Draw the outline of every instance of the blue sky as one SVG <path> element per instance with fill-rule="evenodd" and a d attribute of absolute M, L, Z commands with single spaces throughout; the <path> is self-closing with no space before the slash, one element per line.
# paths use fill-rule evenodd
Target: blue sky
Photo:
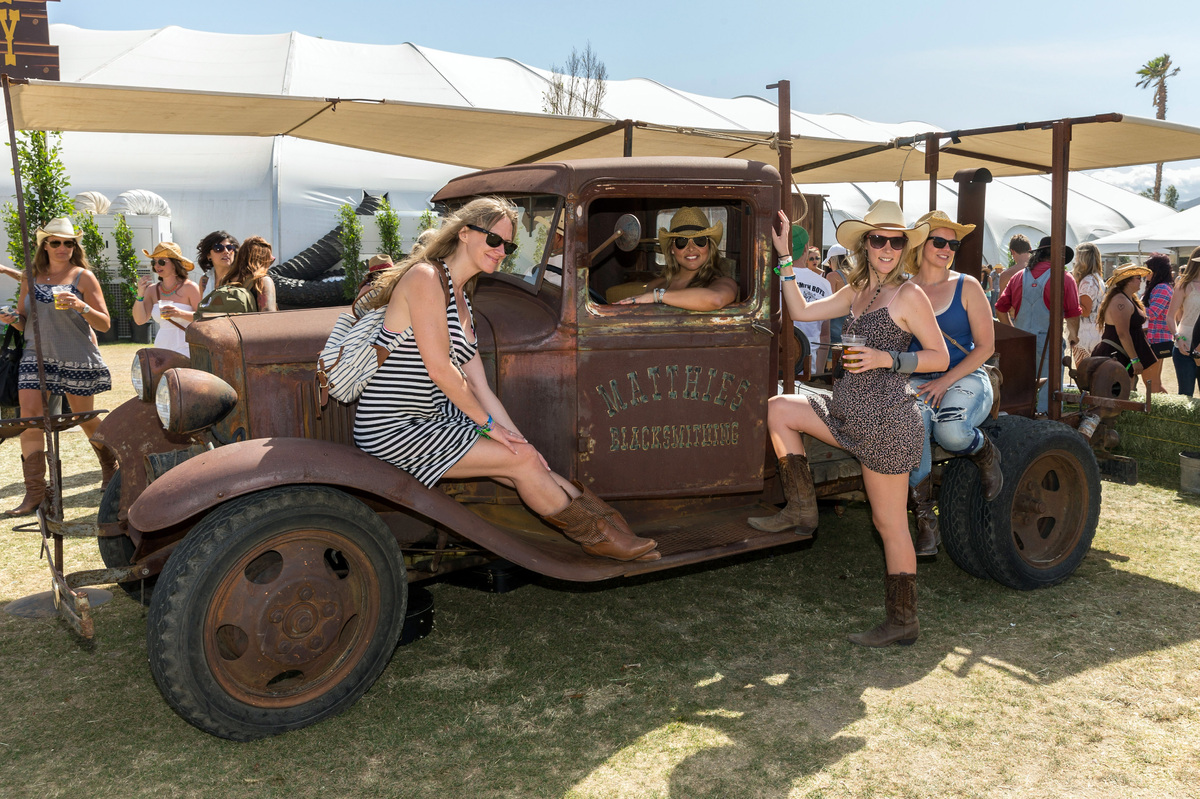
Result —
<path fill-rule="evenodd" d="M 49 21 L 105 30 L 152 29 L 169 25 L 225 33 L 299 33 L 350 42 L 414 44 L 478 56 L 509 57 L 544 69 L 564 62 L 572 50 L 590 42 L 613 79 L 650 78 L 678 89 L 721 97 L 748 95 L 774 97 L 764 86 L 784 77 L 792 82 L 792 107 L 809 113 L 843 112 L 876 121 L 922 120 L 951 130 L 1115 111 L 1153 118 L 1152 91 L 1135 87 L 1137 69 L 1149 59 L 1167 52 L 1182 72 L 1169 82 L 1168 120 L 1200 127 L 1200 49 L 1193 43 L 1200 26 L 1200 0 L 1161 0 L 1156 3 L 1100 0 L 1086 4 L 1030 0 L 899 3 L 862 0 L 856 3 L 798 0 L 778 3 L 693 0 L 689 3 L 613 0 L 605 2 L 507 3 L 462 1 L 451 4 L 389 0 L 207 0 L 195 4 L 158 0 L 62 0 L 48 3 Z M 1167 182 L 1177 182 L 1184 198 L 1200 195 L 1200 165 L 1191 162 L 1167 169 Z M 1114 181 L 1138 189 L 1152 181 L 1153 167 L 1130 169 Z"/>

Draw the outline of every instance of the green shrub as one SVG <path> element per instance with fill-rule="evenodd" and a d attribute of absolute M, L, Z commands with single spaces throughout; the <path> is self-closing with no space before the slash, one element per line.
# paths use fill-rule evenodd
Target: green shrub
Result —
<path fill-rule="evenodd" d="M 362 225 L 353 206 L 344 203 L 339 209 L 338 215 L 339 221 L 338 233 L 342 251 L 342 264 L 345 271 L 343 286 L 344 297 L 348 300 L 352 300 L 365 276 L 366 268 L 361 259 L 361 247 Z"/>

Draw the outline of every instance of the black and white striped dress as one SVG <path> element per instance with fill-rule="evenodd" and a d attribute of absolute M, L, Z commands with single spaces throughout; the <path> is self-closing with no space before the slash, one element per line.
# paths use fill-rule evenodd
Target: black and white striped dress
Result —
<path fill-rule="evenodd" d="M 427 487 L 433 486 L 449 468 L 465 455 L 478 438 L 476 423 L 451 402 L 430 377 L 420 355 L 411 326 L 400 334 L 385 328 L 381 329 L 375 343 L 385 346 L 398 343 L 367 385 L 359 399 L 354 427 L 354 440 L 359 448 L 406 471 Z M 459 365 L 467 363 L 477 352 L 477 342 L 469 342 L 460 320 L 454 297 L 454 284 L 449 281 L 451 301 L 447 308 L 452 360 Z M 473 313 L 467 300 L 468 315 Z"/>

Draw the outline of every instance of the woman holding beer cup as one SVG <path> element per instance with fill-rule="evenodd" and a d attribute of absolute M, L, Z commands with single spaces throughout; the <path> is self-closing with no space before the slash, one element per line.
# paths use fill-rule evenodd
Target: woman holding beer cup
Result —
<path fill-rule="evenodd" d="M 37 244 L 32 263 L 33 294 L 37 302 L 38 325 L 48 393 L 66 396 L 73 412 L 87 412 L 94 408 L 94 395 L 111 389 L 111 378 L 91 330 L 107 331 L 111 323 L 99 281 L 92 272 L 77 239 L 81 234 L 66 217 L 52 219 L 45 227 L 36 231 Z M 28 325 L 30 274 L 22 278 L 17 313 L 0 315 L 0 320 L 25 332 L 26 344 L 19 370 L 18 387 L 21 417 L 34 417 L 44 415 L 38 375 L 33 325 Z M 43 431 L 39 426 L 20 434 L 22 463 L 26 493 L 22 503 L 4 514 L 11 517 L 33 514 L 45 495 L 45 460 Z M 117 464 L 107 450 L 95 449 L 102 468 L 102 483 L 106 485 Z M 101 420 L 94 418 L 79 424 L 90 440 Z"/>
<path fill-rule="evenodd" d="M 793 320 L 816 321 L 848 315 L 843 331 L 843 376 L 835 382 L 831 398 L 789 394 L 772 397 L 768 406 L 768 427 L 787 503 L 775 516 L 750 518 L 748 522 L 757 529 L 774 532 L 792 529 L 800 536 L 810 537 L 818 524 L 815 491 L 804 448 L 802 433 L 847 450 L 859 460 L 873 520 L 883 542 L 886 567 L 885 590 L 886 622 L 867 632 L 850 635 L 851 643 L 868 646 L 909 645 L 918 638 L 915 578 L 916 558 L 907 522 L 908 475 L 920 462 L 924 429 L 915 394 L 908 386 L 908 376 L 916 371 L 933 372 L 947 369 L 949 356 L 928 298 L 920 289 L 905 282 L 903 264 L 907 254 L 926 240 L 928 225 L 906 228 L 900 207 L 892 201 L 873 202 L 863 220 L 847 220 L 837 227 L 836 239 L 852 256 L 849 284 L 827 299 L 807 303 L 797 288 L 788 249 L 790 233 L 788 216 L 779 212 L 780 229 L 773 230 L 773 243 L 779 256 L 783 298 Z M 915 352 L 907 351 L 914 336 L 923 347 Z"/>
<path fill-rule="evenodd" d="M 183 257 L 180 247 L 172 242 L 159 242 L 153 252 L 143 249 L 143 253 L 149 258 L 153 274 L 139 278 L 132 316 L 137 325 L 146 324 L 151 318 L 159 324 L 153 347 L 170 349 L 190 357 L 190 352 L 185 336 L 186 329 L 193 319 L 195 309 L 199 304 L 201 292 L 199 286 L 186 277 L 194 266 L 193 262 Z"/>

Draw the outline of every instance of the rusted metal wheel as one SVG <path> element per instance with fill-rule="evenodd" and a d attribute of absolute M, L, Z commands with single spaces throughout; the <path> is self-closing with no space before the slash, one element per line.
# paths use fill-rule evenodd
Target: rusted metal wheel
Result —
<path fill-rule="evenodd" d="M 374 512 L 343 492 L 316 486 L 288 486 L 241 497 L 213 511 L 191 531 L 170 558 L 156 588 L 147 630 L 151 669 L 166 699 L 183 718 L 201 729 L 221 737 L 246 741 L 301 727 L 337 713 L 352 705 L 380 675 L 392 653 L 404 623 L 407 592 L 404 563 L 393 537 Z"/>
<path fill-rule="evenodd" d="M 992 524 L 972 530 L 972 542 L 990 576 L 1011 588 L 1026 590 L 1058 584 L 1074 572 L 1089 550 L 1099 518 L 1101 490 L 1098 465 L 1086 440 L 1072 427 L 1050 420 L 1030 420 L 1019 417 L 1003 417 L 984 425 L 1000 450 L 1005 486 L 995 501 L 985 504 Z"/>

